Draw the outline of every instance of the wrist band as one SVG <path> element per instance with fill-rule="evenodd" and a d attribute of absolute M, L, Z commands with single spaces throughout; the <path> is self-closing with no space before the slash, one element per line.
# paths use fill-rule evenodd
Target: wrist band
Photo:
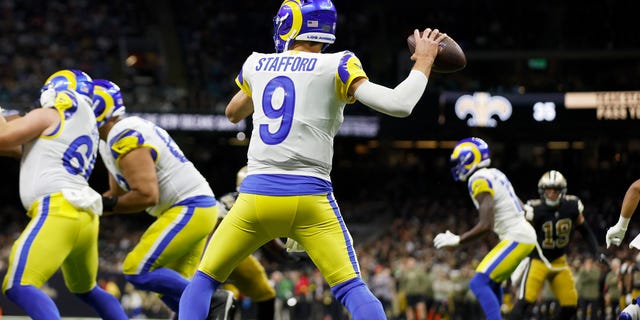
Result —
<path fill-rule="evenodd" d="M 626 230 L 630 221 L 630 218 L 626 218 L 622 216 L 620 216 L 618 222 L 616 223 L 622 227 L 622 229 Z"/>
<path fill-rule="evenodd" d="M 114 207 L 115 207 L 118 201 L 118 197 L 116 196 L 112 197 L 102 197 L 103 212 L 110 212 L 114 211 Z"/>

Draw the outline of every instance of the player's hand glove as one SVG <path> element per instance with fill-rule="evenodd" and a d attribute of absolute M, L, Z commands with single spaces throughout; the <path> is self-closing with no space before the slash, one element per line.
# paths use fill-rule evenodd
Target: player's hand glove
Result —
<path fill-rule="evenodd" d="M 296 241 L 290 238 L 287 238 L 287 240 L 285 244 L 286 251 L 291 253 L 292 252 L 304 252 L 306 251 L 304 247 Z"/>
<path fill-rule="evenodd" d="M 606 241 L 606 247 L 609 248 L 611 244 L 616 245 L 614 246 L 619 246 L 624 238 L 627 228 L 629 222 L 629 218 L 624 218 L 621 216 L 618 222 L 612 227 L 607 230 L 605 241 Z"/>
<path fill-rule="evenodd" d="M 444 233 L 441 233 L 436 236 L 433 241 L 434 245 L 437 249 L 448 246 L 458 246 L 460 241 L 460 236 L 456 235 L 448 230 Z"/>
<path fill-rule="evenodd" d="M 45 108 L 52 107 L 55 105 L 56 92 L 54 88 L 50 87 L 43 91 L 42 92 L 40 98 L 40 103 L 41 107 Z"/>
<path fill-rule="evenodd" d="M 599 262 L 605 265 L 610 268 L 610 263 L 608 258 L 604 253 L 600 253 L 598 259 Z"/>
<path fill-rule="evenodd" d="M 526 219 L 526 220 L 531 221 L 533 220 L 534 214 L 534 209 L 531 205 L 525 204 L 523 207 L 524 211 L 524 215 Z"/>

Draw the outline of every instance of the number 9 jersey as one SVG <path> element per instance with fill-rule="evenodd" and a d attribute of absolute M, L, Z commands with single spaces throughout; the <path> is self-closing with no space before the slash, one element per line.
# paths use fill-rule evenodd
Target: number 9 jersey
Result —
<path fill-rule="evenodd" d="M 290 50 L 282 53 L 264 54 L 255 52 L 247 58 L 236 82 L 243 92 L 252 98 L 254 107 L 253 120 L 253 131 L 248 152 L 248 165 L 252 174 L 289 174 L 315 177 L 330 181 L 333 152 L 333 140 L 343 121 L 343 111 L 346 104 L 355 102 L 355 97 L 349 97 L 347 91 L 354 79 L 367 77 L 358 58 L 352 53 L 348 51 L 336 53 L 313 53 Z"/>

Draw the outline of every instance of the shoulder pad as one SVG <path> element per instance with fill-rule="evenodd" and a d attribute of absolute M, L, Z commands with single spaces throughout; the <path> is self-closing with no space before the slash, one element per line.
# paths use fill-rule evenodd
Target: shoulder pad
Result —
<path fill-rule="evenodd" d="M 539 206 L 543 204 L 541 199 L 531 199 L 527 201 L 527 205 L 528 204 L 532 206 Z"/>
<path fill-rule="evenodd" d="M 580 200 L 577 196 L 573 195 L 565 195 L 565 200 L 570 201 L 578 201 Z"/>

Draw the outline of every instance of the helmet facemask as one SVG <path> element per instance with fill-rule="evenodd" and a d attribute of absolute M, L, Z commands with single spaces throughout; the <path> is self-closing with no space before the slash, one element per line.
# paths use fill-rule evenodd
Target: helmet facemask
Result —
<path fill-rule="evenodd" d="M 538 191 L 541 198 L 548 206 L 557 206 L 565 196 L 567 191 L 567 182 L 563 175 L 558 171 L 552 170 L 543 174 L 538 183 Z M 556 190 L 557 195 L 557 199 L 552 199 L 547 196 L 546 190 L 550 189 Z"/>

